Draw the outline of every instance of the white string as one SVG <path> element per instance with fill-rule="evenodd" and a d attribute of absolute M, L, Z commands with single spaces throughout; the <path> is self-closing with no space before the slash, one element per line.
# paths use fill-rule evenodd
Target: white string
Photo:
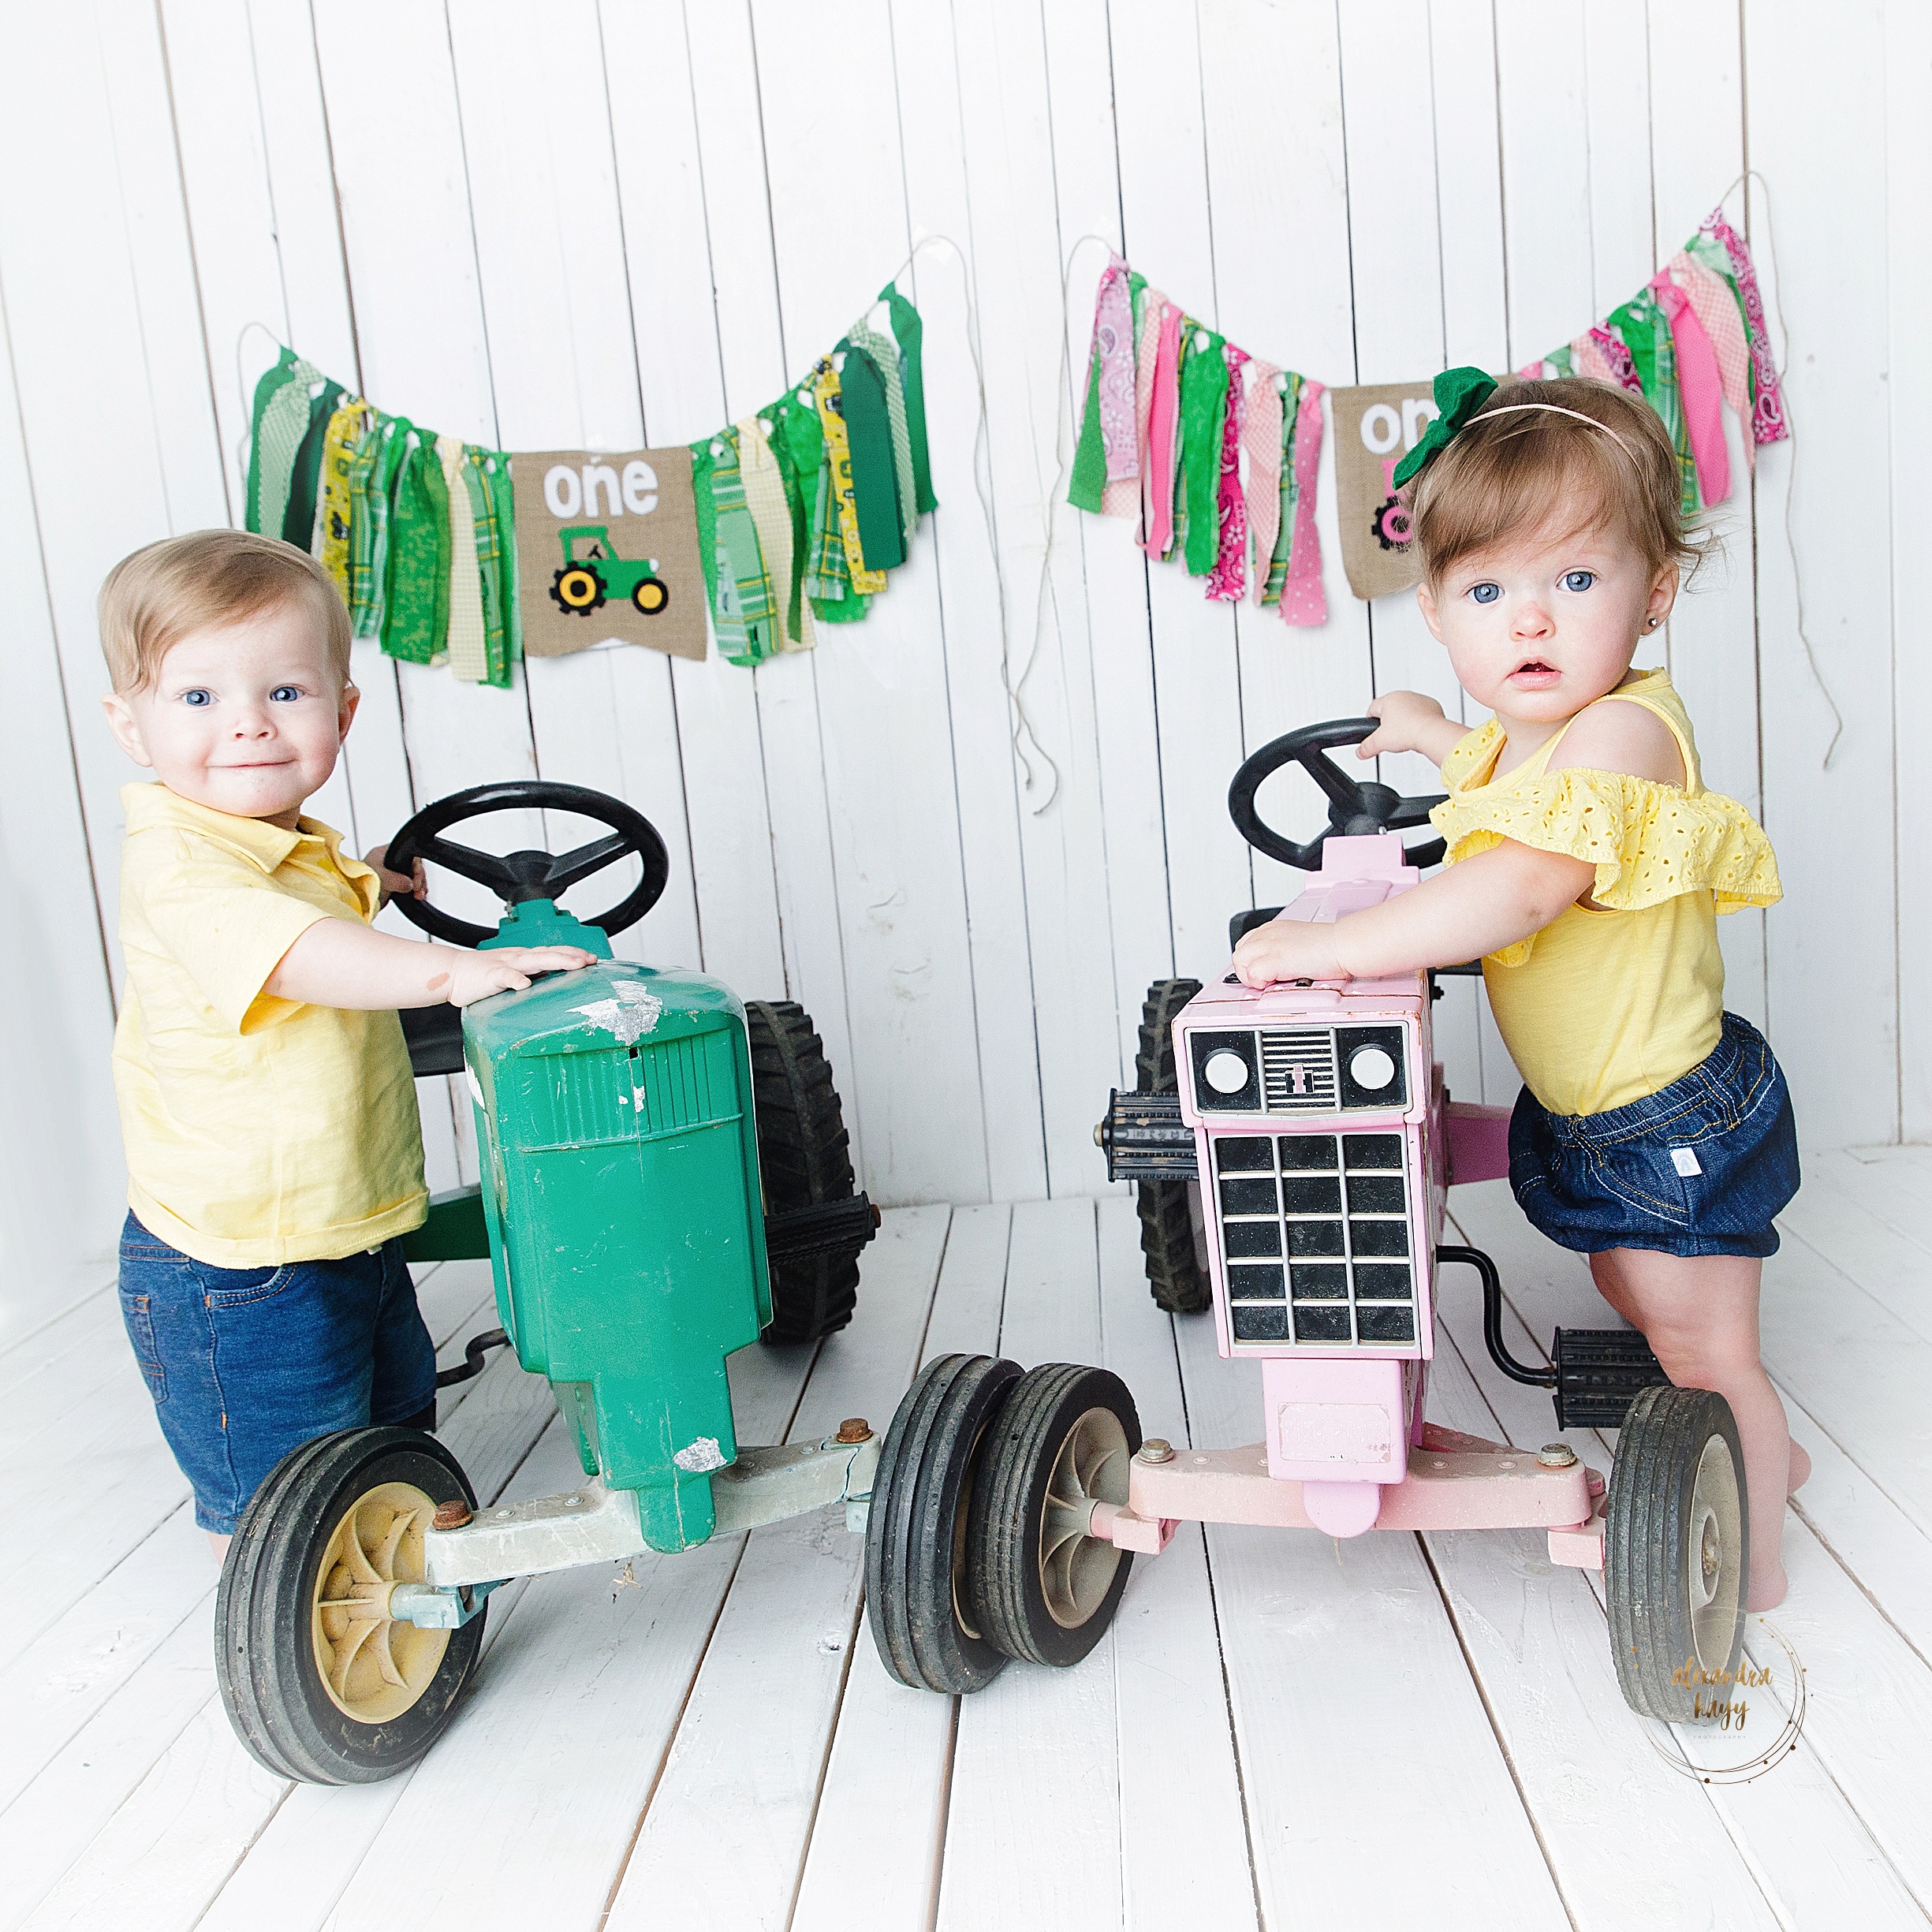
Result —
<path fill-rule="evenodd" d="M 283 345 L 274 330 L 256 319 L 244 323 L 237 336 L 235 349 L 235 371 L 243 428 L 236 449 L 237 469 L 245 483 L 249 468 L 248 454 L 252 432 L 252 408 L 251 394 L 242 367 L 242 349 L 252 330 L 259 330 L 269 338 L 278 352 Z"/>
<path fill-rule="evenodd" d="M 1055 490 L 1046 502 L 1046 539 L 1033 642 L 1017 677 L 1013 676 L 1007 594 L 991 496 L 988 412 L 977 308 L 973 295 L 972 269 L 965 253 L 949 236 L 934 233 L 922 238 L 889 279 L 893 284 L 926 249 L 939 246 L 950 250 L 960 267 L 966 308 L 965 337 L 975 377 L 977 413 L 972 466 L 975 493 L 980 505 L 998 608 L 1001 682 L 1011 706 L 1010 741 L 1023 773 L 1023 792 L 1031 793 L 1036 784 L 1035 760 L 1044 766 L 1052 781 L 1040 803 L 1029 807 L 1029 815 L 1038 817 L 1057 799 L 1061 779 L 1057 764 L 1039 740 L 1025 707 L 1023 692 L 1037 657 L 1043 606 L 1048 595 Z M 1064 327 L 1060 379 L 1064 387 L 1067 364 Z M 875 301 L 863 313 L 869 317 L 879 304 Z"/>
<path fill-rule="evenodd" d="M 1792 511 L 1796 465 L 1795 426 L 1785 371 L 1791 365 L 1790 332 L 1782 306 L 1781 274 L 1777 260 L 1768 183 L 1760 170 L 1747 167 L 1727 186 L 1718 203 L 1719 208 L 1735 188 L 1753 180 L 1756 182 L 1765 201 L 1764 233 L 1773 274 L 1773 303 L 1784 344 L 1784 367 L 1777 370 L 1783 396 L 1785 416 L 1792 447 L 1788 453 L 1787 480 L 1782 520 L 1792 569 L 1796 626 L 1809 670 L 1832 716 L 1834 727 L 1820 768 L 1827 771 L 1844 728 L 1843 716 L 1822 673 L 1806 626 L 1802 579 L 1793 529 Z M 1744 432 L 1748 437 L 1755 432 L 1747 422 Z"/>

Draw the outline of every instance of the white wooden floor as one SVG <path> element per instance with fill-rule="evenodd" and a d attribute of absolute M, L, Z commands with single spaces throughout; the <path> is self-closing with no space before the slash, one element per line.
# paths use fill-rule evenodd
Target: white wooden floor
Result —
<path fill-rule="evenodd" d="M 958 1703 L 897 1688 L 878 1666 L 862 1615 L 860 1546 L 831 1512 L 684 1554 L 513 1584 L 494 1598 L 476 1691 L 415 1774 L 370 1788 L 289 1788 L 259 1771 L 230 1736 L 211 1678 L 213 1569 L 106 1293 L 0 1356 L 0 1421 L 14 1554 L 0 1601 L 0 1926 L 151 1928 L 678 1928 L 678 1932 L 1284 1928 L 1919 1927 L 1932 1904 L 1932 1154 L 1921 1149 L 1812 1157 L 1768 1281 L 1764 1352 L 1816 1471 L 1785 1531 L 1792 1597 L 1772 1617 L 1805 1667 L 1800 1747 L 1753 1782 L 1705 1785 L 1688 1768 L 1706 1740 L 1640 1723 L 1617 1696 L 1594 1579 L 1549 1565 L 1538 1533 L 1321 1536 L 1191 1528 L 1136 1571 L 1111 1636 L 1073 1672 L 1012 1668 L 984 1694 Z M 821 1352 L 749 1350 L 733 1364 L 742 1440 L 815 1438 L 853 1413 L 883 1425 L 921 1356 L 958 1348 L 1109 1363 L 1134 1389 L 1147 1432 L 1223 1445 L 1259 1438 L 1257 1372 L 1218 1359 L 1206 1317 L 1170 1323 L 1146 1297 L 1130 1204 L 1117 1200 L 896 1210 L 868 1255 L 856 1324 Z M 444 1433 L 485 1495 L 554 1490 L 574 1467 L 543 1386 L 500 1356 L 481 1379 L 446 1395 Z M 1452 1197 L 1464 1234 L 1503 1265 L 1516 1352 L 1532 1356 L 1553 1324 L 1605 1321 L 1581 1266 L 1527 1230 L 1500 1183 Z M 1554 1435 L 1548 1397 L 1494 1374 L 1481 1349 L 1474 1281 L 1456 1281 L 1432 1378 L 1429 1412 L 1446 1425 L 1536 1445 Z M 480 1264 L 427 1273 L 421 1300 L 446 1361 L 492 1316 Z M 1786 1652 L 1753 1620 L 1751 1648 L 1791 1697 Z M 1747 1721 L 1768 1744 L 1783 1716 L 1756 1703 Z M 1578 1450 L 1607 1468 L 1605 1442 L 1577 1432 Z"/>

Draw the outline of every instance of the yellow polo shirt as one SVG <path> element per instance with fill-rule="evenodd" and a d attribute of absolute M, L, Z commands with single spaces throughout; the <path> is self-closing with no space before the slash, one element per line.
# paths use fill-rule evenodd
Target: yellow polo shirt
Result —
<path fill-rule="evenodd" d="M 263 985 L 296 938 L 323 917 L 371 920 L 380 900 L 376 873 L 340 852 L 340 834 L 307 818 L 294 830 L 201 807 L 154 783 L 125 786 L 120 929 L 127 975 L 114 1043 L 114 1068 L 135 1215 L 159 1238 L 206 1264 L 239 1268 L 349 1256 L 421 1225 L 427 1212 L 423 1158 L 412 1079 L 397 1014 L 292 1002 L 264 994 Z"/>

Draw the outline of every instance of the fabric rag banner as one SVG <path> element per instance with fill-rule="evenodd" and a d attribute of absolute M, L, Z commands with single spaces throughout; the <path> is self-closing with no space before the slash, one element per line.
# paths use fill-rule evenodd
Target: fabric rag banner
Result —
<path fill-rule="evenodd" d="M 353 633 L 401 660 L 448 668 L 457 678 L 509 688 L 521 655 L 564 655 L 612 636 L 697 660 L 707 655 L 707 610 L 723 658 L 748 669 L 777 652 L 814 649 L 821 625 L 859 621 L 909 553 L 918 522 L 935 507 L 923 384 L 923 320 L 894 278 L 800 382 L 762 408 L 689 445 L 630 452 L 561 451 L 516 456 L 466 444 L 379 409 L 282 345 L 253 393 L 244 525 L 308 550 L 330 574 L 349 610 Z"/>
<path fill-rule="evenodd" d="M 1116 253 L 1098 282 L 1081 427 L 1067 492 L 1070 503 L 1091 512 L 1138 519 L 1140 547 L 1155 559 L 1180 558 L 1211 599 L 1276 605 L 1287 625 L 1313 627 L 1327 617 L 1315 513 L 1324 385 L 1248 352 L 1186 315 Z M 1748 248 L 1719 207 L 1646 285 L 1603 319 L 1515 373 L 1526 379 L 1576 378 L 1617 384 L 1642 396 L 1659 416 L 1677 453 L 1684 518 L 1729 497 L 1731 483 L 1721 412 L 1727 405 L 1748 430 L 1744 452 L 1789 436 L 1762 297 Z M 1415 583 L 1408 511 L 1392 472 L 1435 414 L 1430 380 L 1330 390 L 1344 566 L 1353 594 L 1363 600 L 1405 590 Z"/>
<path fill-rule="evenodd" d="M 690 449 L 682 445 L 617 454 L 589 451 L 517 453 L 511 458 L 524 649 L 532 656 L 562 656 L 610 638 L 701 662 L 707 656 L 706 582 L 698 546 Z"/>

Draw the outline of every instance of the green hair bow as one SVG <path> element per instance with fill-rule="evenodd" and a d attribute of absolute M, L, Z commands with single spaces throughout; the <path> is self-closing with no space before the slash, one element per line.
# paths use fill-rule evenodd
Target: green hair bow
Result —
<path fill-rule="evenodd" d="M 1434 379 L 1434 399 L 1438 412 L 1415 446 L 1404 456 L 1393 471 L 1393 483 L 1399 490 L 1432 461 L 1497 391 L 1497 382 L 1480 368 L 1468 366 L 1444 371 Z"/>

